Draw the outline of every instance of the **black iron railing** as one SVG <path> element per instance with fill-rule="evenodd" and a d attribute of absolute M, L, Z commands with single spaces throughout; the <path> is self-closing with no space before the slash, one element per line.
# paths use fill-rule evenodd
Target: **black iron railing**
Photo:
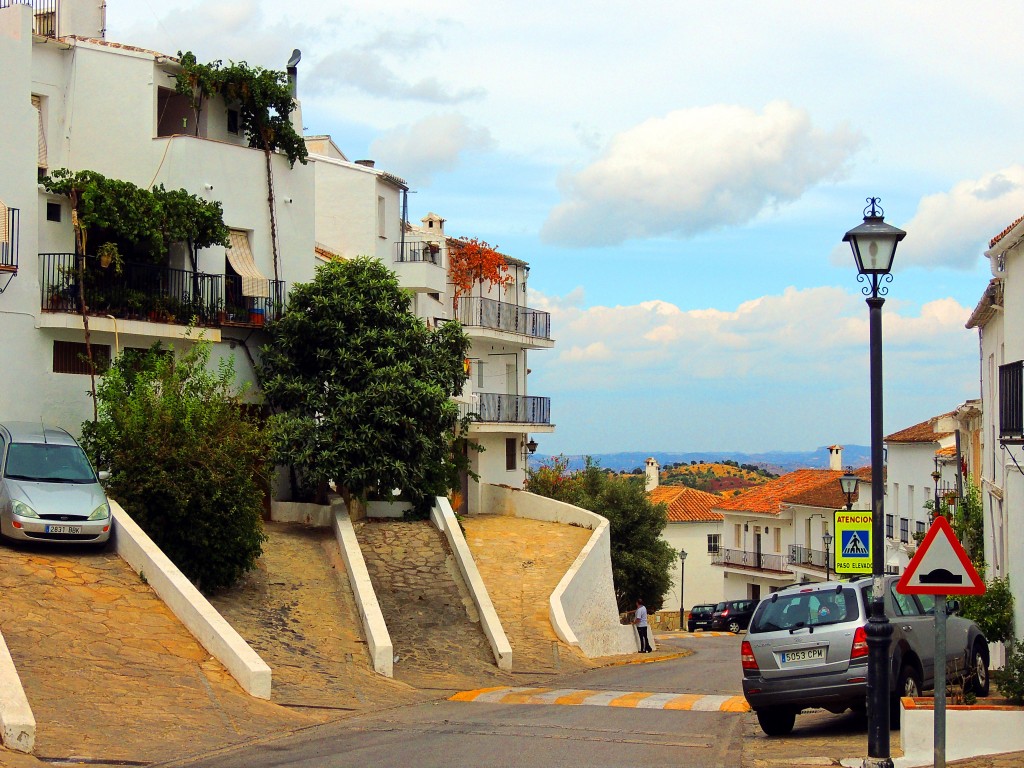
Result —
<path fill-rule="evenodd" d="M 18 267 L 20 223 L 20 210 L 15 208 L 7 208 L 4 226 L 0 226 L 0 270 L 17 272 Z"/>
<path fill-rule="evenodd" d="M 33 9 L 33 32 L 39 36 L 57 37 L 57 19 L 59 4 L 59 0 L 0 0 L 0 8 L 10 7 L 14 5 L 30 5 Z"/>
<path fill-rule="evenodd" d="M 1024 360 L 999 366 L 999 422 L 1000 438 L 1019 438 L 1024 436 Z"/>
<path fill-rule="evenodd" d="M 550 339 L 550 313 L 487 298 L 462 296 L 453 301 L 455 316 L 463 326 L 474 327 L 481 327 L 521 334 L 537 338 Z"/>
<path fill-rule="evenodd" d="M 788 562 L 790 564 L 808 567 L 812 567 L 824 569 L 826 564 L 826 552 L 795 545 L 789 545 Z"/>
<path fill-rule="evenodd" d="M 480 422 L 502 423 L 550 424 L 550 397 L 523 396 L 489 393 L 476 393 L 473 403 L 460 403 L 461 415 L 476 414 Z"/>
<path fill-rule="evenodd" d="M 420 242 L 400 242 L 396 243 L 396 253 L 395 262 L 401 263 L 420 262 L 430 263 L 436 265 L 440 265 L 440 246 L 434 243 Z"/>
<path fill-rule="evenodd" d="M 783 556 L 779 554 L 767 554 L 750 551 L 731 549 L 721 549 L 718 554 L 713 555 L 712 563 L 716 565 L 784 573 L 789 572 L 783 561 Z"/>
<path fill-rule="evenodd" d="M 280 317 L 284 304 L 284 282 L 269 280 L 255 287 L 266 296 L 246 296 L 242 294 L 242 281 L 238 276 L 214 275 L 134 262 L 106 263 L 96 256 L 87 256 L 83 283 L 87 314 L 157 322 L 187 324 L 191 322 L 204 326 L 237 325 L 256 327 Z M 75 254 L 67 253 L 40 254 L 41 308 L 46 311 L 78 313 L 80 287 Z"/>

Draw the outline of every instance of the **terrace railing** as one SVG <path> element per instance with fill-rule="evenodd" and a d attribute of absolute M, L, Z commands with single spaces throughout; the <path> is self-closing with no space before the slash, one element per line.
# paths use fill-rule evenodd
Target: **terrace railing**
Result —
<path fill-rule="evenodd" d="M 453 303 L 455 317 L 465 327 L 480 327 L 520 334 L 536 338 L 550 339 L 550 313 L 487 298 L 464 296 L 459 296 Z"/>
<path fill-rule="evenodd" d="M 722 548 L 713 558 L 712 563 L 716 565 L 784 573 L 788 572 L 782 554 L 768 554 L 751 551 Z"/>
<path fill-rule="evenodd" d="M 821 550 L 817 550 L 795 545 L 789 545 L 788 563 L 801 566 L 819 568 L 824 570 L 826 563 L 826 553 Z"/>
<path fill-rule="evenodd" d="M 416 241 L 414 242 L 396 243 L 395 263 L 408 263 L 421 262 L 439 265 L 441 258 L 439 245 L 430 243 Z"/>
<path fill-rule="evenodd" d="M 260 327 L 265 321 L 279 318 L 284 304 L 284 282 L 268 280 L 258 291 L 266 296 L 242 296 L 241 277 L 201 273 L 155 265 L 125 262 L 119 267 L 112 263 L 104 267 L 99 257 L 86 256 L 84 291 L 87 314 L 99 316 L 111 315 L 121 318 L 156 322 L 195 323 L 204 326 L 237 325 Z M 74 253 L 45 253 L 40 255 L 41 308 L 47 311 L 75 313 L 79 311 L 79 282 Z"/>
<path fill-rule="evenodd" d="M 60 0 L 0 0 L 0 9 L 10 7 L 14 5 L 30 5 L 33 9 L 33 32 L 37 35 L 48 37 L 58 37 L 57 20 L 59 9 Z"/>
<path fill-rule="evenodd" d="M 475 393 L 473 403 L 460 403 L 461 416 L 476 414 L 480 422 L 499 423 L 550 424 L 550 398 L 546 397 L 510 395 L 491 393 Z"/>

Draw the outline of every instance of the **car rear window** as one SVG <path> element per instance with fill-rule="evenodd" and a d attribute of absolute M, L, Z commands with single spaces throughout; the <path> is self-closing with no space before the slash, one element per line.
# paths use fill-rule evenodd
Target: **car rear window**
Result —
<path fill-rule="evenodd" d="M 851 621 L 859 617 L 856 589 L 844 587 L 839 593 L 834 589 L 797 592 L 763 601 L 752 619 L 748 632 L 756 633 L 798 629 L 804 627 L 814 627 Z"/>

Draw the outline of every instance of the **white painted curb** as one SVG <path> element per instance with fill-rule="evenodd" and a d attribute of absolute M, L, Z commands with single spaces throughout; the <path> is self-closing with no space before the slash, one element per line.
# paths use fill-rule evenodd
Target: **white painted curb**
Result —
<path fill-rule="evenodd" d="M 385 677 L 393 677 L 393 666 L 394 648 L 379 603 L 377 599 L 344 500 L 338 499 L 331 502 L 334 515 L 334 530 L 349 577 L 357 608 L 359 612 L 374 670 Z"/>
<path fill-rule="evenodd" d="M 1024 750 L 1024 710 L 1012 708 L 989 709 L 977 708 L 946 708 L 946 759 L 950 761 L 977 756 L 999 754 Z M 934 758 L 934 709 L 918 707 L 908 709 L 902 698 L 900 703 L 901 713 L 900 745 L 905 755 L 894 760 L 894 764 L 900 768 L 932 766 Z"/>
<path fill-rule="evenodd" d="M 270 699 L 272 674 L 269 667 L 119 505 L 110 499 L 116 553 L 145 579 L 167 606 L 206 649 L 219 660 L 247 693 L 257 698 Z"/>
<path fill-rule="evenodd" d="M 34 746 L 36 723 L 9 650 L 1 634 L 0 636 L 0 726 L 3 745 L 9 749 L 30 754 Z"/>
<path fill-rule="evenodd" d="M 493 605 L 448 499 L 443 497 L 436 497 L 435 505 L 431 510 L 431 521 L 446 537 L 453 552 L 461 573 L 480 615 L 482 626 L 490 644 L 498 667 L 503 670 L 512 670 L 512 650 Z"/>

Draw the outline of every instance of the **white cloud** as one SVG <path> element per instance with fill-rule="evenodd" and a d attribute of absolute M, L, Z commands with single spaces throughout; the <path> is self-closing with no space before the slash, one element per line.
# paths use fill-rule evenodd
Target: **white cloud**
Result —
<path fill-rule="evenodd" d="M 897 251 L 897 266 L 949 267 L 956 269 L 971 269 L 977 266 L 978 259 L 987 248 L 988 241 L 1024 212 L 1024 166 L 1013 165 L 972 180 L 959 181 L 948 191 L 923 197 L 913 218 L 901 227 L 909 233 Z"/>
<path fill-rule="evenodd" d="M 555 243 L 578 246 L 619 244 L 627 240 L 667 236 L 684 237 L 721 227 L 749 222 L 767 208 L 798 199 L 807 189 L 823 181 L 841 178 L 852 155 L 863 144 L 860 134 L 843 125 L 828 133 L 814 126 L 805 111 L 779 101 L 767 104 L 761 114 L 745 107 L 722 105 L 674 111 L 662 118 L 653 118 L 615 136 L 599 158 L 583 170 L 565 175 L 561 183 L 564 200 L 551 211 L 542 235 Z"/>
<path fill-rule="evenodd" d="M 486 150 L 493 146 L 493 140 L 488 129 L 471 126 L 464 116 L 453 113 L 429 116 L 412 125 L 400 127 L 384 133 L 370 145 L 371 154 L 386 167 L 400 169 L 403 176 L 415 180 L 417 186 L 429 185 L 432 174 L 450 171 L 457 167 L 465 152 Z"/>

